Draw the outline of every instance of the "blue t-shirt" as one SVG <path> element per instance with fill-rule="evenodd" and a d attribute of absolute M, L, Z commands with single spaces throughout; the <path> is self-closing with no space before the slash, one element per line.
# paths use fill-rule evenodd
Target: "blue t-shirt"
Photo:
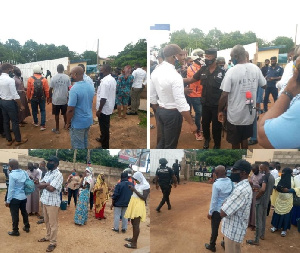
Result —
<path fill-rule="evenodd" d="M 283 75 L 283 70 L 284 72 L 283 68 L 278 65 L 276 65 L 274 69 L 272 66 L 268 68 L 268 71 L 266 76 L 267 80 L 269 79 L 267 78 L 274 77 L 278 77 Z M 267 81 L 267 86 L 270 87 L 276 87 L 276 82 L 279 80 L 271 80 L 271 81 Z"/>
<path fill-rule="evenodd" d="M 70 91 L 69 96 L 68 106 L 72 106 L 76 108 L 75 109 L 74 115 L 71 122 L 71 127 L 76 129 L 80 129 L 87 128 L 91 126 L 93 122 L 93 117 L 92 108 L 94 93 L 94 89 L 89 83 L 84 81 L 79 81 L 81 82 L 76 82 L 74 86 L 72 87 Z"/>
<path fill-rule="evenodd" d="M 284 113 L 278 117 L 273 119 L 266 120 L 264 125 L 265 133 L 272 146 L 279 149 L 300 149 L 300 136 L 299 132 L 300 126 L 300 119 L 299 115 L 300 109 L 300 100 L 296 100 L 292 106 Z"/>

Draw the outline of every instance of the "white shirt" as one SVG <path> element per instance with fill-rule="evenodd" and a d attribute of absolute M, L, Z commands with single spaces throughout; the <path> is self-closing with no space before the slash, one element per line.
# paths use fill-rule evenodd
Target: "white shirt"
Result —
<path fill-rule="evenodd" d="M 277 179 L 279 176 L 278 170 L 274 168 L 274 169 L 269 172 L 273 175 L 274 179 Z"/>
<path fill-rule="evenodd" d="M 146 82 L 146 79 L 147 75 L 146 70 L 145 72 L 142 68 L 138 68 L 132 72 L 132 74 L 134 78 L 133 85 L 132 83 L 132 88 L 142 88 L 143 83 L 145 86 Z"/>
<path fill-rule="evenodd" d="M 103 107 L 101 112 L 106 115 L 111 115 L 114 109 L 115 103 L 116 90 L 116 86 L 117 84 L 115 79 L 109 74 L 102 79 L 98 88 L 97 93 L 96 110 L 98 110 L 100 105 L 100 102 L 101 98 L 105 98 L 106 100 L 106 102 Z"/>
<path fill-rule="evenodd" d="M 188 111 L 191 109 L 187 102 L 184 93 L 184 87 L 183 80 L 180 74 L 176 71 L 175 66 L 165 61 L 164 61 L 155 68 L 151 75 L 150 94 L 150 104 L 158 104 L 162 107 L 166 109 L 174 109 L 176 108 L 179 112 Z"/>
<path fill-rule="evenodd" d="M 17 92 L 15 84 L 15 80 L 9 77 L 10 76 L 6 73 L 2 73 L 0 77 L 0 98 L 4 100 L 11 100 L 20 99 L 20 97 Z"/>

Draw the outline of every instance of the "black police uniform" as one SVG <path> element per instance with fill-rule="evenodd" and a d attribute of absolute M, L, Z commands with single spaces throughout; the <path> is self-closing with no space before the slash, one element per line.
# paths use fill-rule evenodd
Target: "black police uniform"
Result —
<path fill-rule="evenodd" d="M 172 167 L 174 171 L 174 173 L 177 179 L 178 185 L 180 182 L 180 180 L 179 171 L 180 173 L 179 169 L 179 165 L 180 164 L 174 163 Z"/>
<path fill-rule="evenodd" d="M 158 183 L 162 191 L 163 195 L 162 199 L 159 205 L 156 210 L 159 211 L 162 206 L 167 202 L 168 208 L 169 209 L 171 209 L 171 205 L 170 203 L 169 196 L 171 192 L 171 182 L 173 175 L 174 177 L 174 172 L 171 168 L 166 166 L 166 167 L 161 166 L 157 169 L 156 174 L 157 177 L 158 175 Z"/>
<path fill-rule="evenodd" d="M 202 105 L 202 120 L 203 134 L 206 140 L 210 141 L 210 124 L 212 121 L 212 131 L 214 142 L 215 147 L 218 148 L 220 147 L 221 141 L 222 124 L 218 120 L 218 109 L 219 101 L 222 91 L 220 88 L 223 79 L 225 75 L 225 71 L 221 67 L 217 66 L 213 73 L 210 73 L 208 66 L 204 66 L 192 77 L 197 80 L 201 80 L 201 85 L 203 86 L 201 99 Z M 209 148 L 208 147 L 203 148 Z"/>

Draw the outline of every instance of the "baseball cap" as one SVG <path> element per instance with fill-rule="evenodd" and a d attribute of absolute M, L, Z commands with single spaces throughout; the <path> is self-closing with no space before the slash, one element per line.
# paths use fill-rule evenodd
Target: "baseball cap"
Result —
<path fill-rule="evenodd" d="M 245 160 L 241 159 L 241 160 L 236 161 L 232 168 L 238 170 L 244 171 L 248 174 L 250 173 L 251 169 L 251 164 Z"/>
<path fill-rule="evenodd" d="M 46 160 L 48 161 L 52 161 L 56 163 L 57 164 L 59 164 L 59 159 L 55 156 L 51 156 Z"/>

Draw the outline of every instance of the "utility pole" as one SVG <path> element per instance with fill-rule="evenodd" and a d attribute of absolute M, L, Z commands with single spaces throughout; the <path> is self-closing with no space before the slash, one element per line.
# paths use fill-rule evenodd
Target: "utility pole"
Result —
<path fill-rule="evenodd" d="M 97 41 L 97 71 L 99 71 L 99 38 Z"/>
<path fill-rule="evenodd" d="M 295 48 L 297 45 L 297 41 L 296 43 L 297 37 L 297 32 L 298 24 L 296 24 L 296 28 L 295 39 Z"/>

